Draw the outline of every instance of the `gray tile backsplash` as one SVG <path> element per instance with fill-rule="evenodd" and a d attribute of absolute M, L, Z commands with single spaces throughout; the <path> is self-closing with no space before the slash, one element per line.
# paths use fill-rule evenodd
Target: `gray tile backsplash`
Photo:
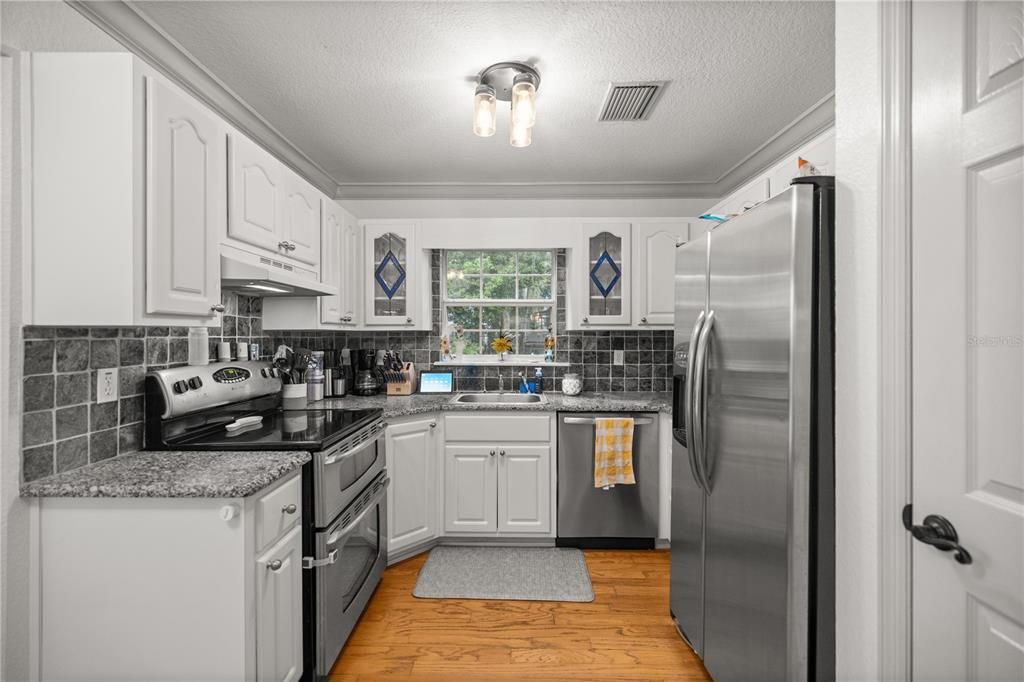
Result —
<path fill-rule="evenodd" d="M 22 446 L 23 478 L 27 481 L 138 450 L 142 447 L 144 410 L 143 383 L 146 370 L 186 364 L 188 355 L 187 327 L 24 327 L 24 358 Z M 219 341 L 260 343 L 265 352 L 271 340 L 262 336 L 262 300 L 225 292 L 222 301 L 226 308 L 220 327 L 210 328 L 211 357 L 215 357 Z M 119 371 L 119 400 L 102 404 L 95 403 L 95 386 L 97 370 L 116 366 Z"/>

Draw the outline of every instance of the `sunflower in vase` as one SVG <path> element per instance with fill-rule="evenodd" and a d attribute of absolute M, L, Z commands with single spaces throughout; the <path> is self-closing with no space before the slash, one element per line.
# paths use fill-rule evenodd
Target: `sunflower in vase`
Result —
<path fill-rule="evenodd" d="M 497 334 L 492 340 L 490 344 L 492 351 L 498 354 L 500 362 L 504 360 L 504 354 L 513 350 L 513 342 L 514 336 L 509 332 L 499 330 Z"/>

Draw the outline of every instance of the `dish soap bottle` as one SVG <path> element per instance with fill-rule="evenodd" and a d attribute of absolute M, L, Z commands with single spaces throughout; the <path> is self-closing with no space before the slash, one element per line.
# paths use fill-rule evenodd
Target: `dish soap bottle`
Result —
<path fill-rule="evenodd" d="M 535 371 L 535 385 L 534 392 L 537 394 L 543 394 L 543 368 L 537 367 Z"/>

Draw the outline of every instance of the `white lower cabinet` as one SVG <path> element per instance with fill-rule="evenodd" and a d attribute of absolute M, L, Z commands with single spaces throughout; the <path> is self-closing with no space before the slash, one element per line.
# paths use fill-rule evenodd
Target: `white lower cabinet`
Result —
<path fill-rule="evenodd" d="M 41 498 L 31 502 L 37 577 L 32 588 L 38 635 L 33 680 L 256 680 L 277 682 L 299 680 L 303 672 L 302 547 L 301 480 L 298 472 L 245 499 L 183 498 Z"/>
<path fill-rule="evenodd" d="M 386 463 L 391 482 L 388 494 L 388 556 L 396 555 L 406 549 L 434 539 L 438 534 L 438 471 L 437 467 L 438 449 L 438 423 L 436 418 L 428 415 L 389 423 L 385 436 Z"/>
<path fill-rule="evenodd" d="M 256 632 L 257 677 L 259 681 L 290 682 L 300 679 L 303 671 L 303 657 L 302 638 L 303 630 L 302 607 L 302 548 L 301 527 L 295 527 L 278 543 L 256 561 Z"/>
<path fill-rule="evenodd" d="M 518 415 L 482 413 L 447 416 L 444 462 L 444 531 L 456 535 L 526 535 L 549 536 L 554 534 L 553 513 L 553 458 L 551 414 L 528 414 Z M 488 434 L 496 440 L 487 443 Z"/>

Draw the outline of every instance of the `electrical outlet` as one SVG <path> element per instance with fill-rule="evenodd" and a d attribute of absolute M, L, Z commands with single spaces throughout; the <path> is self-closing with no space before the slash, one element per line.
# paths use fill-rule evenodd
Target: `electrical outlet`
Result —
<path fill-rule="evenodd" d="M 613 350 L 613 365 L 624 365 L 624 350 Z"/>
<path fill-rule="evenodd" d="M 96 398 L 96 403 L 105 403 L 117 400 L 118 396 L 118 368 L 104 368 L 97 371 Z"/>

